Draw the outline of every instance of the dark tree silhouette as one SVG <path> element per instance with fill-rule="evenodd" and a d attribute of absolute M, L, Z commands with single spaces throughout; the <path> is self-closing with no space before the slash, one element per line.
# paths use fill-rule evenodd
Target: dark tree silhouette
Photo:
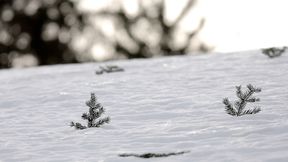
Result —
<path fill-rule="evenodd" d="M 76 1 L 68 0 L 0 0 L 0 68 L 9 68 L 15 58 L 29 54 L 36 57 L 39 65 L 44 65 L 64 63 L 75 63 L 79 61 L 90 61 L 95 58 L 89 57 L 83 60 L 83 57 L 76 59 L 75 52 L 72 47 L 73 38 L 74 34 L 91 25 L 97 23 L 104 28 L 105 27 L 98 18 L 112 21 L 115 29 L 115 33 L 112 37 L 107 37 L 107 33 L 99 28 L 93 29 L 85 30 L 87 38 L 89 44 L 84 44 L 85 48 L 80 53 L 89 54 L 97 41 L 106 47 L 110 53 L 114 53 L 115 58 L 147 58 L 155 56 L 183 55 L 195 51 L 207 52 L 210 49 L 205 45 L 201 43 L 196 48 L 191 48 L 198 33 L 202 28 L 205 21 L 202 19 L 195 31 L 180 36 L 182 40 L 180 44 L 176 42 L 180 30 L 179 25 L 193 6 L 196 0 L 189 0 L 188 2 L 176 19 L 172 22 L 167 22 L 165 0 L 156 0 L 150 1 L 150 5 L 146 5 L 147 0 L 137 0 L 139 8 L 137 15 L 129 15 L 119 0 L 119 7 L 109 10 L 93 13 L 84 13 L 77 10 L 76 5 Z M 113 7 L 118 6 L 114 2 Z M 142 27 L 149 26 L 148 29 Z"/>
<path fill-rule="evenodd" d="M 0 17 L 1 15 L 0 24 L 0 68 L 7 68 L 11 67 L 11 62 L 15 57 L 27 54 L 32 54 L 38 59 L 39 65 L 44 65 L 62 63 L 70 63 L 77 62 L 74 51 L 70 45 L 74 31 L 81 31 L 85 24 L 84 14 L 79 12 L 74 1 L 66 0 L 0 0 Z"/>
<path fill-rule="evenodd" d="M 179 24 L 191 9 L 196 0 L 189 0 L 185 7 L 183 9 L 174 22 L 170 23 L 167 20 L 165 13 L 167 9 L 165 4 L 165 0 L 152 1 L 152 5 L 147 6 L 143 4 L 145 0 L 137 0 L 139 9 L 137 15 L 129 15 L 120 2 L 119 4 L 120 8 L 111 10 L 106 10 L 96 13 L 95 16 L 102 17 L 104 16 L 107 19 L 111 19 L 117 31 L 116 32 L 115 37 L 111 39 L 106 37 L 105 34 L 99 34 L 105 37 L 101 40 L 104 40 L 111 43 L 114 49 L 117 54 L 121 54 L 130 59 L 133 58 L 145 58 L 152 57 L 158 55 L 163 55 L 167 56 L 172 55 L 182 55 L 191 52 L 191 43 L 198 33 L 202 28 L 204 24 L 204 19 L 201 20 L 196 30 L 190 33 L 186 33 L 186 36 L 184 36 L 185 42 L 180 46 L 175 45 L 175 41 L 179 28 Z M 202 44 L 198 47 L 197 51 L 207 52 L 209 49 L 206 45 Z M 152 35 L 156 39 L 158 39 L 153 42 L 146 39 L 148 37 Z M 147 30 L 142 28 L 141 29 L 142 24 L 149 26 Z M 144 36 L 139 35 L 139 33 L 145 33 Z"/>

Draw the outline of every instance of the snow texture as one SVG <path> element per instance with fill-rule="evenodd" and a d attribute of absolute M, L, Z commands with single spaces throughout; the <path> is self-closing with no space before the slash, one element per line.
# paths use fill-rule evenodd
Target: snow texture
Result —
<path fill-rule="evenodd" d="M 255 51 L 222 54 L 216 54 L 149 59 L 145 60 L 117 61 L 98 64 L 94 63 L 48 66 L 33 68 L 4 70 L 0 72 L 0 162 L 65 162 L 135 162 L 139 161 L 156 162 L 189 162 L 193 161 L 262 162 L 283 162 L 288 160 L 288 111 L 287 107 L 288 99 L 288 57 L 286 52 L 280 57 L 270 59 L 259 50 Z M 223 98 L 228 97 L 231 101 L 236 100 L 235 87 L 240 85 L 244 87 L 249 84 L 262 88 L 262 92 L 256 95 L 262 100 L 256 104 L 263 110 L 258 114 L 235 117 L 226 114 Z M 105 115 L 111 117 L 111 122 L 99 128 L 91 128 L 83 130 L 76 130 L 68 125 L 73 121 L 86 122 L 79 117 L 87 110 L 85 103 L 90 97 L 90 92 L 95 92 L 98 100 L 106 110 Z M 133 157 L 120 157 L 119 154 L 167 153 L 189 151 L 182 155 L 144 159 Z M 122 72 L 96 75 L 94 70 L 103 65 L 116 65 L 126 70 Z"/>

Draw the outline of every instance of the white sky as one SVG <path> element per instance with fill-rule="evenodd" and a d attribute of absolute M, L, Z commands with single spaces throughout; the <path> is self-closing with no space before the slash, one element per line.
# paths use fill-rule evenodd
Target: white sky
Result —
<path fill-rule="evenodd" d="M 191 12 L 190 16 L 182 24 L 183 28 L 187 30 L 195 29 L 194 28 L 202 17 L 206 19 L 205 25 L 199 36 L 201 40 L 214 48 L 214 51 L 224 52 L 244 50 L 274 46 L 283 46 L 288 45 L 288 24 L 286 18 L 288 14 L 288 0 L 210 0 L 199 0 Z M 168 16 L 171 18 L 176 15 L 187 0 L 168 0 L 169 6 L 168 10 L 169 10 Z M 103 4 L 109 2 L 108 0 L 83 0 L 83 7 L 93 10 L 101 7 L 101 3 Z"/>
<path fill-rule="evenodd" d="M 287 21 L 288 9 L 287 11 L 288 1 L 282 0 L 206 0 L 201 0 L 198 4 L 199 10 L 205 18 L 206 16 L 207 22 L 205 28 L 201 34 L 202 38 L 215 46 L 217 51 L 229 51 L 253 49 L 258 48 L 274 46 L 282 46 L 288 44 L 288 25 Z"/>

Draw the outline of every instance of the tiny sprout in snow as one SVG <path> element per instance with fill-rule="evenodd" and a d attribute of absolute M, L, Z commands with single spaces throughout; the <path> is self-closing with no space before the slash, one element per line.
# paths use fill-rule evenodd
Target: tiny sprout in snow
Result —
<path fill-rule="evenodd" d="M 246 92 L 242 92 L 241 87 L 242 86 L 236 86 L 236 94 L 239 99 L 234 103 L 234 108 L 231 102 L 226 98 L 223 99 L 223 103 L 225 106 L 225 110 L 227 113 L 228 114 L 234 116 L 240 116 L 248 114 L 255 114 L 261 111 L 260 107 L 256 107 L 253 109 L 244 110 L 245 106 L 250 102 L 256 102 L 261 100 L 258 98 L 252 97 L 253 93 L 257 93 L 261 92 L 261 89 L 259 88 L 255 88 L 250 84 L 248 85 L 247 86 L 248 90 Z"/>
<path fill-rule="evenodd" d="M 273 58 L 281 56 L 285 51 L 287 47 L 278 48 L 276 47 L 272 47 L 270 48 L 262 49 L 262 53 L 266 55 L 270 58 Z"/>
<path fill-rule="evenodd" d="M 110 122 L 110 118 L 108 117 L 103 118 L 99 119 L 101 115 L 105 112 L 105 110 L 101 104 L 97 102 L 96 98 L 94 93 L 91 93 L 91 97 L 89 101 L 86 102 L 86 104 L 89 108 L 89 112 L 87 113 L 83 113 L 81 118 L 88 121 L 87 126 L 81 125 L 83 124 L 71 122 L 71 127 L 75 127 L 76 129 L 80 129 L 80 130 L 92 127 L 99 127 L 104 124 Z"/>
<path fill-rule="evenodd" d="M 96 73 L 98 75 L 100 75 L 106 72 L 107 73 L 117 72 L 121 72 L 125 70 L 124 69 L 114 65 L 115 66 L 108 66 L 108 65 L 105 67 L 101 67 L 103 66 L 98 67 L 101 69 L 99 70 L 97 70 Z"/>

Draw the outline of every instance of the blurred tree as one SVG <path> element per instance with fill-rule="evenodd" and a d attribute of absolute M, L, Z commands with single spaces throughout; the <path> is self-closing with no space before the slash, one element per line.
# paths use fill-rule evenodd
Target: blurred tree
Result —
<path fill-rule="evenodd" d="M 169 23 L 165 14 L 167 9 L 167 5 L 165 5 L 165 0 L 158 0 L 150 1 L 138 0 L 138 10 L 137 14 L 129 14 L 122 3 L 118 3 L 123 1 L 117 1 L 119 6 L 115 7 L 117 3 L 113 3 L 112 10 L 105 10 L 98 12 L 94 15 L 99 18 L 96 20 L 101 23 L 100 18 L 108 19 L 112 20 L 115 30 L 115 32 L 112 39 L 108 37 L 105 33 L 99 35 L 103 37 L 101 41 L 106 43 L 110 43 L 110 48 L 113 48 L 115 53 L 130 59 L 133 58 L 146 58 L 161 55 L 182 55 L 187 54 L 192 51 L 198 51 L 205 52 L 210 51 L 208 47 L 201 42 L 196 49 L 192 49 L 191 45 L 196 36 L 203 26 L 205 21 L 202 19 L 195 31 L 189 33 L 185 33 L 182 38 L 182 43 L 177 43 L 177 35 L 179 38 L 179 24 L 187 15 L 195 3 L 195 0 L 188 0 L 186 5 L 178 16 L 174 21 Z M 104 24 L 99 24 L 98 28 L 102 28 Z M 150 2 L 149 5 L 145 5 L 144 2 Z"/>
<path fill-rule="evenodd" d="M 70 63 L 77 62 L 74 51 L 70 44 L 74 33 L 82 30 L 85 24 L 84 15 L 77 10 L 75 2 L 68 0 L 1 0 L 0 3 L 0 68 L 7 68 L 11 67 L 15 59 L 24 55 L 31 55 L 36 57 L 39 65 L 44 65 L 62 63 Z"/>

